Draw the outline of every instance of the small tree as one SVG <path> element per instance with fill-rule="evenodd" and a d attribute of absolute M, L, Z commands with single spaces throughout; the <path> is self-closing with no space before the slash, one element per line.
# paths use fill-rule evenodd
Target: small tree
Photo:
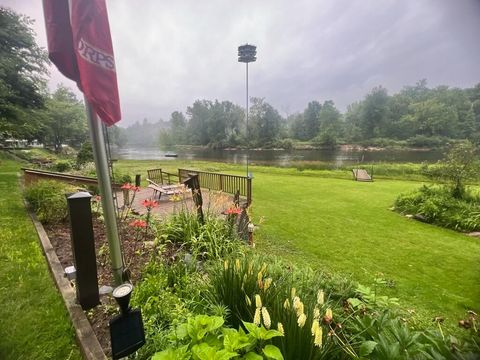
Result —
<path fill-rule="evenodd" d="M 448 182 L 452 192 L 452 196 L 456 198 L 462 198 L 465 193 L 465 186 L 467 181 L 475 179 L 478 175 L 480 170 L 480 164 L 478 160 L 478 149 L 473 143 L 469 141 L 463 142 L 453 146 L 448 153 L 443 163 L 443 172 L 442 177 Z"/>

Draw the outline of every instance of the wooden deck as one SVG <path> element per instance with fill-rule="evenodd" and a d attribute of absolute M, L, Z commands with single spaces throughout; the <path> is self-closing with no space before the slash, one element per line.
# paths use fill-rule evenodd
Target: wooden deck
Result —
<path fill-rule="evenodd" d="M 158 206 L 153 209 L 152 213 L 158 216 L 163 217 L 183 209 L 195 210 L 195 206 L 192 199 L 192 195 L 190 191 L 183 192 L 177 196 L 171 195 L 162 195 L 159 201 L 158 197 L 154 197 L 154 191 L 150 188 L 142 188 L 140 191 L 136 192 L 131 208 L 133 213 L 140 215 L 144 215 L 147 211 L 145 206 L 142 204 L 144 200 L 158 200 Z M 220 214 L 233 204 L 233 196 L 222 192 L 214 191 L 210 191 L 206 189 L 202 189 L 203 205 L 204 212 L 208 211 Z M 122 207 L 124 203 L 124 198 L 123 191 L 119 191 L 117 194 L 118 207 Z M 133 192 L 130 190 L 130 197 L 132 197 Z"/>

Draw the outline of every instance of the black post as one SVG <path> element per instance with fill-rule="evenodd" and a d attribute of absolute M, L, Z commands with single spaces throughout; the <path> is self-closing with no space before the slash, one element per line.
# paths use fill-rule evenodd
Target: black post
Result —
<path fill-rule="evenodd" d="M 140 186 L 141 182 L 141 175 L 139 174 L 138 173 L 135 177 L 135 186 L 138 187 Z"/>
<path fill-rule="evenodd" d="M 98 285 L 96 260 L 91 208 L 91 195 L 87 192 L 77 192 L 67 197 L 71 228 L 71 234 L 72 250 L 76 272 L 76 287 L 77 299 L 84 310 L 92 308 L 100 303 Z"/>

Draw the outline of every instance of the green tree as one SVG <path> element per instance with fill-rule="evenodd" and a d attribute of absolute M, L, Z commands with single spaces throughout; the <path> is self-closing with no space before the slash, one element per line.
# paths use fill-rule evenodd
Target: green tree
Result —
<path fill-rule="evenodd" d="M 291 137 L 292 137 L 299 140 L 305 141 L 311 138 L 311 133 L 310 135 L 307 131 L 307 127 L 305 124 L 304 118 L 304 114 L 302 113 L 297 113 L 299 114 L 290 115 L 288 119 L 290 126 L 290 131 Z"/>
<path fill-rule="evenodd" d="M 428 100 L 416 103 L 410 105 L 410 114 L 405 116 L 403 120 L 404 121 L 411 124 L 412 128 L 416 129 L 416 134 L 419 134 L 429 136 L 448 136 L 452 137 L 455 128 L 458 122 L 458 116 L 454 107 L 445 105 L 436 99 L 430 99 Z"/>
<path fill-rule="evenodd" d="M 389 113 L 388 104 L 389 99 L 386 88 L 381 87 L 375 87 L 366 97 L 362 105 L 362 111 L 360 121 L 360 127 L 364 138 L 367 139 L 383 136 L 386 123 L 387 123 Z"/>
<path fill-rule="evenodd" d="M 47 73 L 46 66 L 48 59 L 46 53 L 35 43 L 35 34 L 31 27 L 33 22 L 27 17 L 16 13 L 10 9 L 0 6 L 0 136 L 13 136 L 19 138 L 31 138 L 35 136 L 40 125 L 36 120 L 38 116 L 32 116 L 32 110 L 42 108 L 44 103 L 46 84 L 44 77 Z"/>
<path fill-rule="evenodd" d="M 171 145 L 180 144 L 184 144 L 186 140 L 187 133 L 186 132 L 186 128 L 187 122 L 185 117 L 183 113 L 178 111 L 174 111 L 171 115 L 170 122 L 170 135 L 171 139 L 167 142 L 171 142 L 174 144 L 168 144 Z"/>
<path fill-rule="evenodd" d="M 454 145 L 449 151 L 443 163 L 442 170 L 442 177 L 448 181 L 453 196 L 457 198 L 462 198 L 465 193 L 465 186 L 467 181 L 479 178 L 478 177 L 480 172 L 480 164 L 478 158 L 478 149 L 471 141 L 466 141 Z"/>
<path fill-rule="evenodd" d="M 66 143 L 73 146 L 78 146 L 84 142 L 88 137 L 88 132 L 84 108 L 82 102 L 78 100 L 73 92 L 61 84 L 57 89 L 47 100 L 46 105 L 45 116 L 46 120 L 44 126 L 44 141 L 54 146 L 56 152 L 61 152 L 62 144 Z"/>
<path fill-rule="evenodd" d="M 310 139 L 316 136 L 319 132 L 321 124 L 319 117 L 320 111 L 321 113 L 322 105 L 317 101 L 312 101 L 308 103 L 307 107 L 304 111 L 303 116 L 303 121 L 305 129 L 305 133 L 306 139 Z"/>
<path fill-rule="evenodd" d="M 212 106 L 212 102 L 208 100 L 196 100 L 192 106 L 187 108 L 187 114 L 189 118 L 188 127 L 188 138 L 190 143 L 194 145 L 207 145 L 209 142 L 209 138 L 207 125 L 210 114 L 210 109 Z"/>
<path fill-rule="evenodd" d="M 108 130 L 108 134 L 110 143 L 115 145 L 119 147 L 123 147 L 128 143 L 127 130 L 124 128 L 114 125 L 112 126 L 107 128 Z"/>
<path fill-rule="evenodd" d="M 250 116 L 249 131 L 250 137 L 255 145 L 256 146 L 267 146 L 272 145 L 273 142 L 277 140 L 281 129 L 282 118 L 276 109 L 265 101 L 264 98 L 251 98 L 252 105 L 250 109 Z"/>

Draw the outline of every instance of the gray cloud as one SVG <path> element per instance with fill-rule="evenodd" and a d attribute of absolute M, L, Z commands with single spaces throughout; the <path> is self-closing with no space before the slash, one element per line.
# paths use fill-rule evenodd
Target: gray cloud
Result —
<path fill-rule="evenodd" d="M 302 111 L 308 101 L 332 99 L 342 110 L 351 102 L 361 99 L 373 86 L 384 85 L 392 93 L 423 78 L 427 78 L 430 85 L 472 86 L 480 81 L 480 50 L 477 44 L 480 31 L 480 2 L 473 0 L 388 0 L 380 1 L 370 0 L 354 1 L 350 0 L 248 1 L 226 1 L 222 0 L 165 2 L 150 0 L 139 1 L 109 0 L 108 6 L 117 67 L 118 80 L 124 118 L 120 124 L 124 126 L 146 117 L 151 120 L 167 119 L 173 110 L 183 110 L 197 98 L 227 99 L 243 105 L 245 101 L 244 89 L 245 73 L 244 66 L 236 61 L 237 46 L 246 42 L 258 45 L 258 61 L 250 66 L 250 95 L 264 97 L 282 112 Z M 29 16 L 37 21 L 35 27 L 40 45 L 47 46 L 40 0 L 2 0 L 1 3 Z M 52 87 L 59 82 L 75 86 L 52 69 Z"/>

